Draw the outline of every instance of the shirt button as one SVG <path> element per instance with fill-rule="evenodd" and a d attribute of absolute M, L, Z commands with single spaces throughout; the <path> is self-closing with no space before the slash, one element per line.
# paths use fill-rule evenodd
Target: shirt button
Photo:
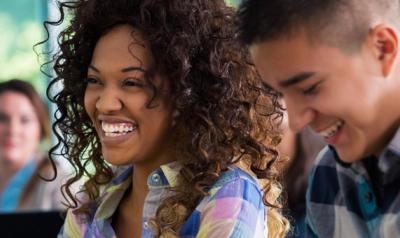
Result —
<path fill-rule="evenodd" d="M 160 180 L 160 175 L 156 173 L 152 175 L 152 178 L 153 182 L 158 183 Z"/>
<path fill-rule="evenodd" d="M 143 225 L 144 229 L 146 229 L 147 231 L 148 227 L 148 222 L 144 222 Z"/>

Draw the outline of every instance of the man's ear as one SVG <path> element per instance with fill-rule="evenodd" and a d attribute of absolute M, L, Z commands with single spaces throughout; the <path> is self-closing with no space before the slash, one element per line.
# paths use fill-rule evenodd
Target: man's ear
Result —
<path fill-rule="evenodd" d="M 397 56 L 399 47 L 398 42 L 399 38 L 398 32 L 392 27 L 388 25 L 384 24 L 380 24 L 371 29 L 369 33 L 369 37 L 372 41 L 373 51 L 376 59 L 380 61 L 384 77 L 388 76 L 392 70 Z"/>

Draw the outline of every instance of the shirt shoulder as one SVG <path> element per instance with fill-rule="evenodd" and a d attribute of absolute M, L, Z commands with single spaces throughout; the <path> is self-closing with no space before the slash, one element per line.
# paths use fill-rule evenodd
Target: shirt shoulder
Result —
<path fill-rule="evenodd" d="M 316 160 L 316 162 L 310 173 L 308 184 L 307 195 L 307 201 L 311 202 L 327 204 L 334 204 L 336 196 L 339 191 L 339 185 L 337 167 L 337 163 L 335 159 L 335 152 L 331 150 L 327 145 L 319 154 Z"/>
<path fill-rule="evenodd" d="M 223 173 L 210 190 L 208 196 L 203 199 L 189 218 L 183 227 L 182 233 L 184 237 L 266 237 L 267 232 L 266 223 L 266 207 L 263 202 L 263 192 L 255 179 L 249 174 L 237 167 L 234 167 Z"/>
<path fill-rule="evenodd" d="M 106 224 L 109 217 L 111 217 L 117 208 L 120 200 L 124 192 L 130 184 L 130 177 L 133 170 L 129 167 L 122 168 L 119 168 L 114 171 L 114 178 L 109 183 L 99 187 L 100 195 L 96 200 L 90 202 L 86 193 L 78 193 L 78 207 L 82 204 L 87 204 L 87 213 L 76 213 L 74 209 L 69 209 L 62 229 L 60 232 L 59 237 L 65 238 L 86 237 L 93 237 L 93 234 L 107 234 L 112 232 Z"/>
<path fill-rule="evenodd" d="M 63 227 L 61 228 L 60 232 L 57 237 L 60 238 L 79 238 L 83 237 L 83 233 L 84 234 L 87 227 L 87 223 L 84 223 L 80 218 L 80 216 L 73 213 L 73 210 L 69 209 L 66 216 Z"/>
<path fill-rule="evenodd" d="M 263 194 L 261 188 L 256 179 L 249 174 L 243 170 L 237 167 L 234 167 L 229 170 L 223 173 L 217 181 L 211 188 L 209 192 L 209 196 L 210 200 L 215 200 L 228 197 L 233 198 L 238 198 L 243 199 L 253 204 L 259 204 L 261 198 Z"/>

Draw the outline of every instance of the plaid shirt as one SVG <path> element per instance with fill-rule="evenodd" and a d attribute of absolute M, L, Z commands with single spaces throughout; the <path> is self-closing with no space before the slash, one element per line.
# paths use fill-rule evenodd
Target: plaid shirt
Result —
<path fill-rule="evenodd" d="M 391 238 L 400 236 L 400 128 L 396 133 L 379 158 L 369 157 L 351 164 L 347 164 L 340 161 L 333 147 L 326 147 L 320 154 L 318 161 L 311 174 L 307 194 L 307 229 L 309 237 L 321 237 L 325 238 L 334 237 L 370 237 Z"/>
<path fill-rule="evenodd" d="M 208 196 L 204 197 L 182 226 L 179 233 L 180 237 L 214 237 L 219 238 L 230 237 L 247 238 L 256 237 L 258 238 L 267 237 L 266 214 L 267 210 L 262 201 L 262 192 L 256 181 L 249 174 L 236 167 L 234 167 L 223 173 L 217 182 L 213 186 L 209 192 Z M 116 237 L 115 233 L 111 224 L 112 217 L 115 212 L 124 193 L 131 183 L 132 168 L 128 168 L 118 175 L 102 193 L 99 204 L 93 206 L 93 209 L 89 216 L 75 215 L 69 210 L 66 220 L 58 237 L 80 238 L 81 237 L 89 238 L 96 237 Z M 154 216 L 158 206 L 162 199 L 169 195 L 168 188 L 176 186 L 176 179 L 180 166 L 174 163 L 163 165 L 160 169 L 153 172 L 148 178 L 149 191 L 145 201 L 143 213 L 142 228 L 142 237 L 154 237 L 151 232 L 148 226 L 149 219 Z"/>

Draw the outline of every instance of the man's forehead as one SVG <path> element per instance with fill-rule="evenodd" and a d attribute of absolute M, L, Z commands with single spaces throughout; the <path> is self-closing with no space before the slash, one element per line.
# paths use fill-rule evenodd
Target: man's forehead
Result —
<path fill-rule="evenodd" d="M 310 71 L 307 67 L 307 62 L 305 61 L 310 61 L 310 57 L 311 53 L 307 52 L 307 49 L 299 49 L 294 45 L 287 44 L 284 42 L 264 42 L 266 43 L 255 44 L 250 47 L 250 52 L 253 60 L 259 72 L 264 78 L 268 78 L 272 77 L 276 79 L 286 80 L 298 74 L 306 74 Z"/>

